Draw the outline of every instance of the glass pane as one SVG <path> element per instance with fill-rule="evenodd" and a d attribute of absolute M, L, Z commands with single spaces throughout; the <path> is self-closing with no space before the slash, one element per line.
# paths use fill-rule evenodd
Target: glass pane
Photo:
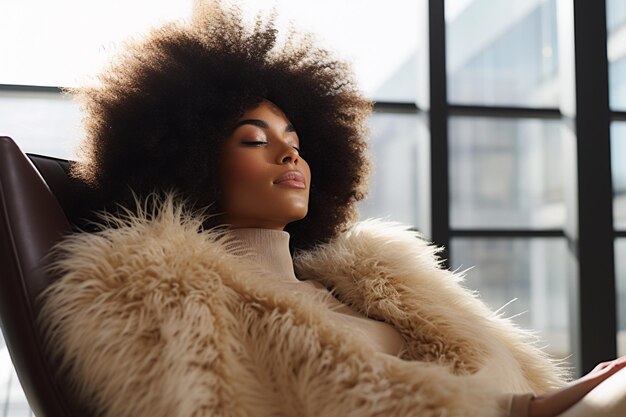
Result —
<path fill-rule="evenodd" d="M 547 351 L 558 358 L 563 358 L 570 354 L 570 349 L 568 328 L 569 320 L 567 283 L 572 273 L 568 261 L 569 257 L 565 240 L 557 238 L 552 239 L 540 238 L 525 239 L 477 238 L 454 238 L 451 242 L 451 258 L 453 267 L 464 269 L 473 267 L 467 274 L 466 287 L 480 291 L 481 298 L 491 309 L 496 310 L 515 299 L 503 309 L 504 317 L 510 317 L 522 327 L 540 331 L 539 335 L 547 345 Z"/>
<path fill-rule="evenodd" d="M 614 227 L 619 230 L 626 230 L 626 122 L 614 122 L 611 126 L 611 153 L 612 157 L 611 163 L 613 175 L 614 203 Z"/>
<path fill-rule="evenodd" d="M 429 187 L 429 141 L 424 116 L 400 114 L 375 113 L 370 120 L 371 136 L 369 143 L 370 151 L 374 163 L 369 194 L 366 200 L 359 204 L 360 218 L 377 217 L 386 217 L 392 220 L 413 225 L 427 236 L 430 234 L 429 221 L 430 206 Z"/>
<path fill-rule="evenodd" d="M 616 240 L 615 247 L 616 271 L 617 308 L 618 316 L 617 320 L 618 328 L 617 341 L 618 355 L 621 356 L 626 355 L 626 239 L 622 238 Z"/>
<path fill-rule="evenodd" d="M 451 208 L 451 223 L 453 228 L 522 228 L 527 229 L 560 228 L 564 227 L 566 212 L 563 181 L 565 166 L 560 122 L 531 119 L 492 119 L 488 118 L 452 117 L 449 124 L 450 143 L 449 147 Z"/>
<path fill-rule="evenodd" d="M 615 110 L 626 110 L 626 3 L 622 0 L 607 0 L 606 6 L 607 12 L 607 27 L 608 31 L 607 48 L 607 54 L 609 62 L 609 95 L 611 108 Z"/>
<path fill-rule="evenodd" d="M 626 24 L 626 3 L 622 0 L 606 0 L 607 22 L 607 27 L 609 32 L 613 32 Z"/>
<path fill-rule="evenodd" d="M 14 417 L 29 417 L 33 415 L 28 404 L 16 374 L 11 361 L 8 351 L 1 333 L 0 334 L 0 407 L 3 416 Z"/>
<path fill-rule="evenodd" d="M 54 92 L 16 92 L 0 90 L 0 135 L 11 137 L 23 151 L 70 159 L 75 158 L 75 150 L 81 135 L 80 123 L 81 115 L 77 102 L 72 101 L 70 97 Z"/>
<path fill-rule="evenodd" d="M 446 0 L 446 11 L 448 98 L 451 103 L 468 104 L 557 107 L 559 102 L 559 70 L 556 13 L 556 0 Z"/>
<path fill-rule="evenodd" d="M 626 110 L 626 57 L 609 62 L 609 95 L 611 108 L 614 110 Z"/>

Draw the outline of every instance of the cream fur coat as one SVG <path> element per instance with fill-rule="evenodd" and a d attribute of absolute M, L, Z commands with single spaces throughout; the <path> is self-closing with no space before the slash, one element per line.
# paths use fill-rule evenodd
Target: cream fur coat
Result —
<path fill-rule="evenodd" d="M 67 238 L 57 247 L 55 269 L 63 276 L 45 292 L 40 322 L 49 347 L 69 374 L 79 395 L 111 417 L 287 416 L 467 416 L 496 417 L 505 414 L 498 402 L 505 393 L 542 392 L 562 385 L 564 371 L 535 346 L 532 336 L 492 312 L 462 285 L 462 276 L 439 268 L 435 248 L 398 223 L 369 220 L 356 224 L 331 242 L 295 256 L 296 274 L 303 280 L 316 280 L 333 289 L 334 296 L 367 316 L 392 324 L 401 334 L 405 345 L 399 358 L 375 351 L 360 333 L 348 334 L 333 322 L 332 315 L 319 301 L 271 284 L 249 259 L 235 254 L 223 235 L 215 231 L 198 232 L 202 220 L 188 216 L 168 199 L 155 217 L 143 215 L 112 219 L 99 233 L 78 233 Z"/>

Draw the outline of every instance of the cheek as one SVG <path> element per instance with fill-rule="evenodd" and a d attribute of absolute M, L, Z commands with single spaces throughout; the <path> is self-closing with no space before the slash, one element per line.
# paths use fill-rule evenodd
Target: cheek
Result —
<path fill-rule="evenodd" d="M 262 160 L 260 160 L 258 155 L 254 155 L 244 152 L 234 152 L 222 158 L 220 171 L 222 194 L 228 201 L 233 198 L 240 199 L 242 193 L 246 194 L 255 189 L 264 181 L 263 169 L 264 165 Z"/>
<path fill-rule="evenodd" d="M 262 170 L 262 166 L 256 158 L 244 154 L 237 157 L 231 158 L 223 171 L 230 183 L 236 182 L 239 183 L 253 183 L 259 181 Z"/>
<path fill-rule="evenodd" d="M 307 180 L 307 184 L 309 184 L 310 185 L 312 181 L 312 176 L 311 172 L 310 167 L 307 162 L 303 159 L 301 159 L 302 163 L 300 167 Z"/>
<path fill-rule="evenodd" d="M 305 164 L 307 175 L 308 175 L 309 183 L 311 182 L 312 178 L 312 174 L 310 168 L 310 167 L 306 161 L 305 162 L 304 166 Z"/>

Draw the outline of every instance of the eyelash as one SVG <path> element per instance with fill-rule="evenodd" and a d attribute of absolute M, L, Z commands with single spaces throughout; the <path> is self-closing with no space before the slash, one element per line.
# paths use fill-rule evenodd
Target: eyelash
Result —
<path fill-rule="evenodd" d="M 269 142 L 261 141 L 243 141 L 240 143 L 250 146 L 259 146 L 267 144 Z M 303 152 L 298 147 L 292 146 L 298 153 L 298 155 L 302 156 L 303 154 Z"/>

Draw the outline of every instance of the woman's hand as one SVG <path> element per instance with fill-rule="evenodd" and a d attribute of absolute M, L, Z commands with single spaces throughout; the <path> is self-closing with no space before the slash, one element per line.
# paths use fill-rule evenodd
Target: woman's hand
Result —
<path fill-rule="evenodd" d="M 598 365 L 589 373 L 577 380 L 573 381 L 565 387 L 534 398 L 531 402 L 529 416 L 532 417 L 554 417 L 568 409 L 581 399 L 590 391 L 602 382 L 626 366 L 626 355 L 615 360 L 601 363 Z"/>

